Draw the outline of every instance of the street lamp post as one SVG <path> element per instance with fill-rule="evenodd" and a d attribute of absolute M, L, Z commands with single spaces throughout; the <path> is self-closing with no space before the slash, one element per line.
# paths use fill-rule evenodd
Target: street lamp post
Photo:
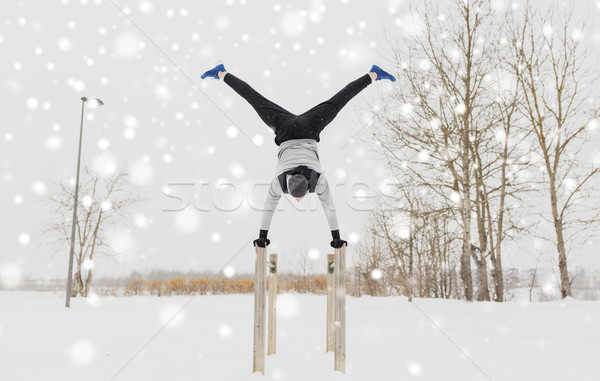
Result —
<path fill-rule="evenodd" d="M 73 213 L 71 238 L 69 262 L 67 284 L 65 307 L 70 307 L 70 299 L 72 291 L 72 275 L 74 251 L 75 234 L 77 210 L 79 181 L 80 165 L 82 142 L 83 123 L 84 117 L 84 107 L 87 102 L 89 102 L 91 106 L 99 107 L 105 104 L 100 99 L 94 98 L 89 99 L 82 96 L 81 119 L 79 141 L 76 178 Z"/>

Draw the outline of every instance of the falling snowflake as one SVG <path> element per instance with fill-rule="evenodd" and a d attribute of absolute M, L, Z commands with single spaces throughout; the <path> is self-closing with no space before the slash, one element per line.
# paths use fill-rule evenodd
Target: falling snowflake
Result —
<path fill-rule="evenodd" d="M 413 105 L 409 104 L 403 104 L 401 107 L 401 111 L 404 116 L 408 116 L 412 114 L 414 107 Z"/>
<path fill-rule="evenodd" d="M 23 233 L 19 235 L 18 239 L 20 244 L 23 245 L 27 245 L 29 244 L 31 240 L 31 236 L 30 235 L 26 233 Z"/>
<path fill-rule="evenodd" d="M 50 135 L 46 140 L 46 148 L 52 151 L 56 151 L 62 148 L 62 143 L 63 145 L 62 138 L 58 135 Z"/>
<path fill-rule="evenodd" d="M 280 22 L 280 26 L 282 31 L 289 36 L 297 36 L 303 32 L 305 28 L 305 19 L 299 11 L 290 11 L 282 16 Z"/>
<path fill-rule="evenodd" d="M 566 190 L 570 192 L 574 190 L 577 186 L 578 185 L 576 180 L 572 178 L 566 178 L 564 181 L 565 186 Z"/>
<path fill-rule="evenodd" d="M 99 140 L 97 144 L 98 148 L 102 150 L 105 150 L 110 147 L 110 143 L 108 139 L 103 138 Z"/>
<path fill-rule="evenodd" d="M 93 202 L 93 200 L 91 196 L 87 195 L 86 194 L 83 198 L 82 196 L 82 203 L 86 208 L 90 208 L 92 206 Z"/>
<path fill-rule="evenodd" d="M 459 193 L 454 191 L 454 192 L 451 193 L 450 198 L 454 203 L 458 203 L 461 199 L 461 197 Z"/>
<path fill-rule="evenodd" d="M 421 365 L 416 361 L 412 361 L 407 364 L 407 369 L 409 373 L 415 377 L 421 377 L 423 374 L 423 369 Z"/>
<path fill-rule="evenodd" d="M 335 170 L 334 175 L 337 181 L 343 181 L 346 177 L 346 172 L 343 168 L 339 168 Z"/>
<path fill-rule="evenodd" d="M 318 260 L 320 254 L 318 250 L 313 248 L 308 251 L 308 257 L 312 260 Z"/>
<path fill-rule="evenodd" d="M 115 41 L 114 47 L 114 51 L 115 55 L 121 58 L 128 59 L 135 57 L 143 46 L 137 35 L 130 33 L 124 33 L 117 37 Z"/>
<path fill-rule="evenodd" d="M 113 205 L 111 201 L 110 200 L 106 200 L 102 202 L 101 207 L 103 211 L 106 211 L 112 209 L 112 205 Z"/>
<path fill-rule="evenodd" d="M 417 156 L 418 160 L 422 162 L 426 162 L 429 160 L 430 156 L 429 152 L 426 150 L 422 150 L 424 151 L 419 152 Z"/>
<path fill-rule="evenodd" d="M 185 209 L 175 213 L 175 225 L 181 232 L 186 233 L 190 233 L 194 232 L 199 228 L 201 220 L 199 214 L 195 210 L 190 208 Z"/>
<path fill-rule="evenodd" d="M 415 15 L 406 15 L 395 20 L 396 25 L 401 31 L 404 35 L 411 36 L 417 36 L 423 33 L 425 28 L 425 24 L 423 20 L 419 17 Z"/>
<path fill-rule="evenodd" d="M 96 355 L 96 351 L 92 343 L 86 340 L 79 340 L 66 349 L 65 352 L 68 356 L 72 362 L 79 366 L 86 366 L 93 362 Z"/>
<path fill-rule="evenodd" d="M 223 274 L 228 278 L 232 278 L 235 274 L 236 272 L 234 267 L 230 266 L 226 266 L 223 270 Z"/>
<path fill-rule="evenodd" d="M 227 136 L 231 138 L 234 138 L 238 136 L 239 130 L 236 126 L 231 126 L 227 128 Z"/>
<path fill-rule="evenodd" d="M 241 165 L 237 163 L 232 163 L 229 167 L 230 172 L 234 177 L 239 178 L 243 176 L 245 172 L 244 168 Z"/>
<path fill-rule="evenodd" d="M 85 82 L 81 80 L 77 80 L 72 82 L 73 89 L 77 92 L 82 92 L 85 88 Z M 88 113 L 88 118 L 90 117 Z"/>
<path fill-rule="evenodd" d="M 161 100 L 166 102 L 171 100 L 172 99 L 172 95 L 170 90 L 168 86 L 164 84 L 158 84 L 155 88 L 154 92 L 157 97 Z"/>
<path fill-rule="evenodd" d="M 90 270 L 94 268 L 94 263 L 93 261 L 89 259 L 85 259 L 82 264 L 82 269 L 86 271 Z"/>
<path fill-rule="evenodd" d="M 371 278 L 378 280 L 382 278 L 383 274 L 381 270 L 379 269 L 374 269 L 371 273 Z"/>
<path fill-rule="evenodd" d="M 264 137 L 261 135 L 255 135 L 252 139 L 255 145 L 259 146 L 259 147 L 263 145 L 264 141 Z"/>
<path fill-rule="evenodd" d="M 28 108 L 32 110 L 36 109 L 38 107 L 39 103 L 39 101 L 35 98 L 32 97 L 28 99 L 26 103 Z"/>
<path fill-rule="evenodd" d="M 217 331 L 219 335 L 225 339 L 229 340 L 233 338 L 234 336 L 234 331 L 232 327 L 226 324 L 221 324 L 217 327 Z"/>
<path fill-rule="evenodd" d="M 85 298 L 87 303 L 91 306 L 96 307 L 100 305 L 100 299 L 98 295 L 92 290 L 90 290 L 87 297 Z"/>
<path fill-rule="evenodd" d="M 111 153 L 105 151 L 100 154 L 95 162 L 96 169 L 101 177 L 108 177 L 114 174 L 117 170 L 117 160 L 115 156 Z"/>
<path fill-rule="evenodd" d="M 135 137 L 135 132 L 133 129 L 129 128 L 125 130 L 124 129 L 123 135 L 125 139 L 129 140 L 133 140 Z"/>
<path fill-rule="evenodd" d="M 147 157 L 140 159 L 136 160 L 130 167 L 129 172 L 130 179 L 134 184 L 141 185 L 145 185 L 149 184 L 152 180 L 154 175 L 154 170 L 153 166 L 149 162 L 149 160 L 145 160 Z"/>
<path fill-rule="evenodd" d="M 138 4 L 138 8 L 140 11 L 141 12 L 145 14 L 149 14 L 153 12 L 154 8 L 151 2 L 144 0 L 145 1 L 140 1 Z"/>
<path fill-rule="evenodd" d="M 15 264 L 10 263 L 3 266 L 0 270 L 0 284 L 7 288 L 11 289 L 15 288 L 19 286 L 22 280 L 22 271 L 20 267 Z"/>
<path fill-rule="evenodd" d="M 583 39 L 585 36 L 583 30 L 579 29 L 574 29 L 571 34 L 571 38 L 575 41 L 579 41 Z"/>
<path fill-rule="evenodd" d="M 278 296 L 277 305 L 277 317 L 281 317 L 285 319 L 290 319 L 294 317 L 299 313 L 300 309 L 300 303 L 298 299 L 295 295 L 291 294 L 282 294 Z"/>
<path fill-rule="evenodd" d="M 230 25 L 230 20 L 228 16 L 224 15 L 220 15 L 215 18 L 215 26 L 218 30 L 223 31 L 227 29 Z"/>
<path fill-rule="evenodd" d="M 150 222 L 150 221 L 145 215 L 141 214 L 136 214 L 133 218 L 134 223 L 138 228 L 143 229 L 147 228 L 149 226 Z"/>
<path fill-rule="evenodd" d="M 181 305 L 170 303 L 162 307 L 159 313 L 159 321 L 164 327 L 165 325 L 170 329 L 177 328 L 183 325 L 185 319 L 185 315 Z"/>
<path fill-rule="evenodd" d="M 356 232 L 350 232 L 348 235 L 348 237 L 352 244 L 353 243 L 358 243 L 360 239 L 360 235 Z"/>
<path fill-rule="evenodd" d="M 47 193 L 48 189 L 46 185 L 46 184 L 41 181 L 34 181 L 32 184 L 32 189 L 35 194 L 39 196 L 43 196 Z"/>
<path fill-rule="evenodd" d="M 60 50 L 64 51 L 62 52 L 67 52 L 71 50 L 72 48 L 72 44 L 70 40 L 68 38 L 64 37 L 60 37 L 57 41 L 57 44 Z"/>

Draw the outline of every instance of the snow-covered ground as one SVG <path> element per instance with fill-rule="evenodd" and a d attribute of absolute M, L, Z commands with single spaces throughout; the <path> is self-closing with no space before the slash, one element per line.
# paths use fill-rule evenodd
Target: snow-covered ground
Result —
<path fill-rule="evenodd" d="M 470 303 L 455 301 L 418 299 L 414 305 L 399 297 L 381 298 L 367 297 L 347 299 L 347 375 L 333 371 L 333 353 L 325 353 L 326 300 L 324 296 L 287 294 L 279 294 L 278 309 L 277 355 L 266 357 L 266 375 L 252 374 L 253 295 L 178 297 L 134 297 L 73 299 L 71 309 L 65 309 L 63 294 L 0 291 L 0 380 L 290 380 L 487 380 L 600 380 L 600 302 L 569 300 L 549 303 Z M 160 330 L 182 306 L 182 311 L 164 330 Z"/>

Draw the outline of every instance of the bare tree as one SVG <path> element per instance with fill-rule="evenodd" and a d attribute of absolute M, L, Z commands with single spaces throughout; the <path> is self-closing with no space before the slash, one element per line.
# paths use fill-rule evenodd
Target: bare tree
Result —
<path fill-rule="evenodd" d="M 126 171 L 120 171 L 106 178 L 101 176 L 99 172 L 85 167 L 80 184 L 76 222 L 76 229 L 74 257 L 75 268 L 72 297 L 79 295 L 84 297 L 88 295 L 93 277 L 93 268 L 96 257 L 103 256 L 114 256 L 116 252 L 112 249 L 106 233 L 109 227 L 119 225 L 127 214 L 129 208 L 142 199 L 127 180 L 128 176 Z M 60 180 L 52 184 L 53 190 L 49 197 L 51 209 L 50 214 L 52 220 L 44 230 L 49 237 L 53 237 L 52 243 L 58 247 L 58 251 L 62 252 L 69 247 L 71 236 L 72 213 L 75 188 L 68 181 Z"/>
<path fill-rule="evenodd" d="M 529 286 L 529 301 L 532 302 L 532 296 L 533 290 L 536 284 L 536 276 L 538 268 L 541 255 L 541 254 L 537 256 L 535 267 L 532 271 L 530 275 L 531 275 Z"/>
<path fill-rule="evenodd" d="M 501 44 L 501 22 L 488 0 L 455 0 L 442 5 L 432 1 L 418 2 L 419 6 L 409 9 L 416 30 L 399 37 L 394 27 L 388 28 L 387 39 L 392 51 L 394 63 L 400 74 L 400 85 L 394 87 L 384 105 L 374 116 L 376 124 L 373 134 L 383 148 L 390 168 L 408 173 L 410 178 L 429 188 L 430 195 L 455 211 L 456 223 L 462 233 L 462 252 L 460 264 L 460 272 L 466 300 L 473 300 L 472 259 L 478 270 L 478 300 L 489 300 L 488 261 L 492 261 L 495 299 L 501 300 L 503 292 L 501 249 L 502 241 L 513 224 L 505 224 L 509 218 L 505 204 L 507 197 L 517 197 L 525 182 L 517 182 L 518 156 L 524 154 L 519 146 L 526 136 L 519 133 L 513 136 L 516 100 L 519 95 L 518 82 L 502 69 L 505 44 Z M 506 75 L 510 84 L 508 89 L 499 89 L 494 83 L 506 83 Z"/>
<path fill-rule="evenodd" d="M 592 121 L 600 116 L 598 103 L 591 101 L 593 95 L 598 96 L 597 87 L 593 85 L 598 79 L 596 64 L 598 59 L 590 59 L 591 55 L 582 38 L 585 31 L 585 25 L 574 25 L 572 9 L 560 9 L 553 7 L 542 16 L 529 5 L 521 16 L 509 17 L 514 61 L 512 66 L 524 92 L 520 109 L 535 137 L 536 154 L 534 160 L 543 171 L 545 192 L 548 198 L 555 243 L 557 250 L 561 292 L 563 298 L 571 295 L 571 290 L 567 262 L 567 241 L 574 236 L 575 231 L 582 227 L 588 228 L 594 222 L 593 203 L 597 200 L 598 182 L 593 180 L 600 172 L 600 166 L 581 159 L 599 143 L 598 138 L 594 140 L 589 130 Z"/>
<path fill-rule="evenodd" d="M 383 294 L 382 285 L 388 283 L 385 279 L 394 279 L 394 271 L 393 266 L 390 266 L 388 252 L 384 248 L 384 243 L 377 229 L 373 215 L 367 222 L 368 229 L 364 238 L 360 240 L 356 246 L 357 260 L 357 267 L 360 279 L 359 283 L 359 287 L 365 286 L 364 294 L 376 296 Z M 389 282 L 390 288 L 394 288 L 394 282 Z"/>
<path fill-rule="evenodd" d="M 431 200 L 426 187 L 403 176 L 403 183 L 398 183 L 397 198 L 391 197 L 379 198 L 377 207 L 368 222 L 367 236 L 357 247 L 359 262 L 367 292 L 392 292 L 408 296 L 410 302 L 413 297 L 438 297 L 449 298 L 457 295 L 454 279 L 456 258 L 452 253 L 456 251 L 455 243 L 459 241 L 452 211 L 445 207 L 440 208 Z M 374 270 L 381 270 L 382 279 L 377 281 L 371 279 Z"/>

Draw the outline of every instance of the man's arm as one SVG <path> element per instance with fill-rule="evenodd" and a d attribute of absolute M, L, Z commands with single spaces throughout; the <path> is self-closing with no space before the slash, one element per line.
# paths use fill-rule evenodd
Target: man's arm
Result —
<path fill-rule="evenodd" d="M 264 203 L 260 230 L 269 230 L 273 215 L 283 192 L 281 186 L 277 177 L 275 177 L 271 183 L 269 189 L 267 193 L 267 197 Z"/>
<path fill-rule="evenodd" d="M 334 202 L 325 176 L 321 174 L 317 183 L 315 191 L 317 194 L 320 200 L 325 214 L 331 231 L 339 230 L 339 229 L 336 211 Z"/>
<path fill-rule="evenodd" d="M 264 247 L 270 243 L 267 237 L 268 230 L 269 230 L 273 215 L 283 192 L 280 185 L 277 177 L 275 177 L 271 183 L 264 203 L 260 227 L 259 238 L 253 242 L 254 244 L 261 247 Z"/>
<path fill-rule="evenodd" d="M 324 175 L 321 175 L 316 186 L 316 192 L 320 200 L 330 228 L 333 239 L 331 243 L 331 247 L 338 248 L 347 243 L 347 242 L 340 239 L 339 228 L 335 206 L 327 181 Z"/>

